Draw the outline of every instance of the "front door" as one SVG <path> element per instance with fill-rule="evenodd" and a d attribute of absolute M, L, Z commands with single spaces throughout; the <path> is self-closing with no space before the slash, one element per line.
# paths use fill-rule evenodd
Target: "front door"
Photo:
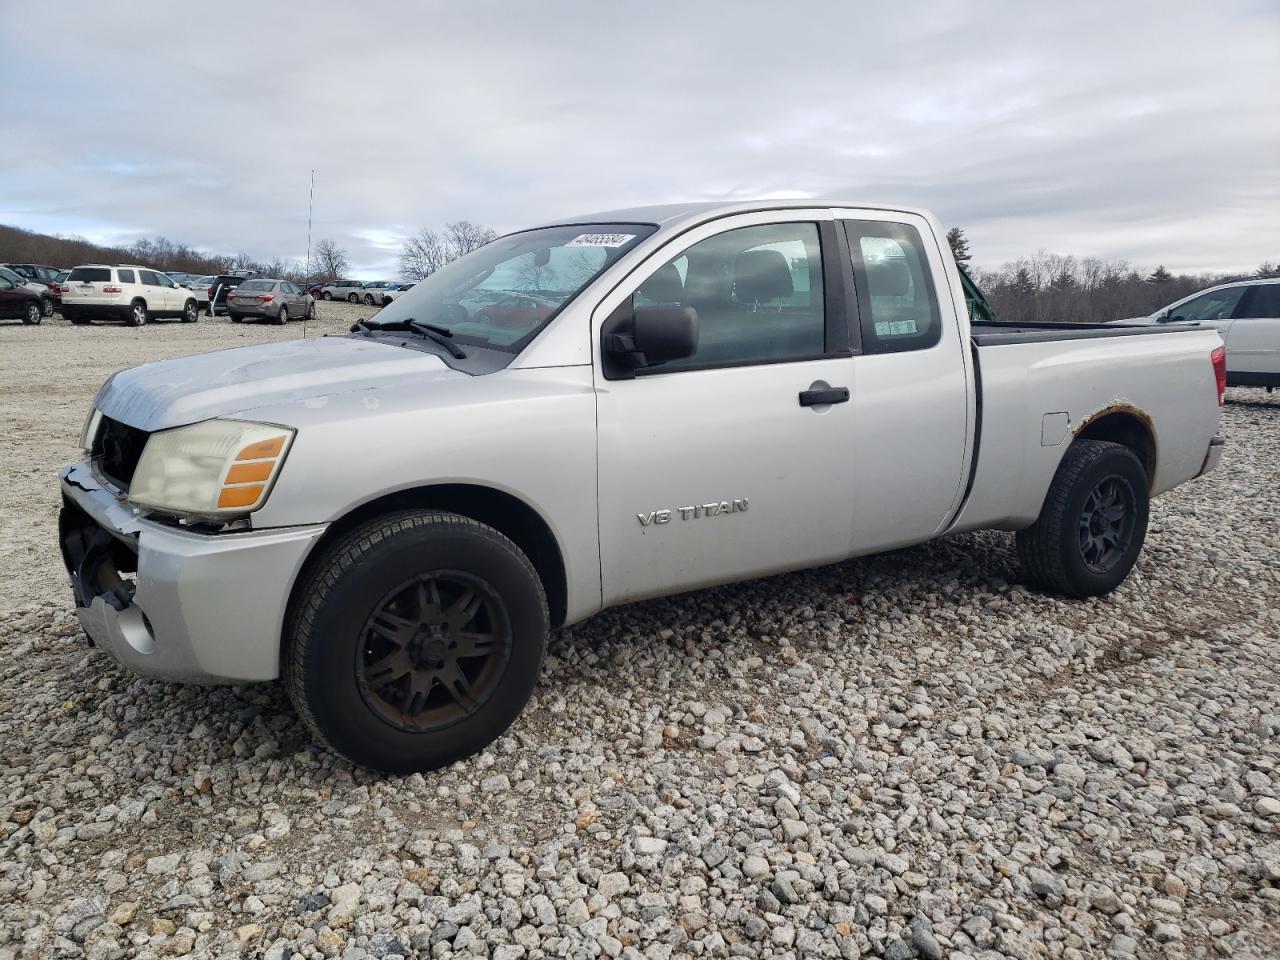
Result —
<path fill-rule="evenodd" d="M 670 242 L 601 303 L 593 319 L 599 455 L 598 494 L 603 597 L 606 605 L 838 560 L 850 549 L 854 409 L 847 401 L 853 375 L 841 281 L 830 270 L 836 259 L 830 211 L 796 211 L 747 214 L 706 224 Z M 638 371 L 634 379 L 610 379 L 601 361 L 601 323 L 627 298 L 635 305 L 694 307 L 699 317 L 699 346 L 693 357 Z"/>

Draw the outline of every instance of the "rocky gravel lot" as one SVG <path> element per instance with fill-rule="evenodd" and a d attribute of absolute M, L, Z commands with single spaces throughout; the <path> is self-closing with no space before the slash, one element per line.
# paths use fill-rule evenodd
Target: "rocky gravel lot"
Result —
<path fill-rule="evenodd" d="M 3 396 L 4 539 L 36 529 L 6 564 L 0 634 L 0 957 L 531 957 L 952 957 L 1274 957 L 1280 954 L 1280 398 L 1236 390 L 1224 414 L 1229 450 L 1218 473 L 1158 500 L 1140 569 L 1113 597 L 1081 604 L 1030 594 L 1019 585 L 1009 536 L 972 534 L 876 558 L 612 611 L 558 635 L 533 704 L 509 734 L 480 756 L 435 775 L 378 778 L 313 747 L 277 687 L 187 688 L 132 677 L 82 643 L 62 587 L 47 522 L 53 466 L 71 454 L 88 399 L 111 365 L 281 333 L 203 321 L 197 337 L 188 328 L 92 329 L 92 361 L 76 336 L 46 325 L 25 342 L 0 329 Z"/>

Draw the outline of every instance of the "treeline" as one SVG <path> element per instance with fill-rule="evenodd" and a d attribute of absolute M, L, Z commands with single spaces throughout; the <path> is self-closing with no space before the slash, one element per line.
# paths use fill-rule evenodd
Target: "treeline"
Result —
<path fill-rule="evenodd" d="M 214 275 L 231 271 L 247 271 L 274 278 L 302 280 L 304 272 L 296 263 L 278 258 L 270 261 L 257 260 L 245 253 L 230 255 L 209 255 L 163 237 L 141 240 L 129 246 L 106 246 L 93 243 L 83 238 L 48 235 L 10 226 L 0 225 L 0 262 L 31 262 L 66 269 L 87 263 L 115 263 L 134 262 L 168 272 Z"/>
<path fill-rule="evenodd" d="M 1280 277 L 1280 267 L 1266 261 L 1254 270 L 1228 273 L 1174 274 L 1161 265 L 1154 270 L 1139 269 L 1128 261 L 1055 254 L 1042 251 L 1033 256 L 1016 259 L 993 271 L 970 266 L 972 255 L 961 229 L 953 228 L 946 236 L 958 261 L 966 267 L 1000 320 L 1037 322 L 1054 321 L 1103 322 L 1149 315 L 1176 300 L 1217 284 L 1241 279 Z"/>

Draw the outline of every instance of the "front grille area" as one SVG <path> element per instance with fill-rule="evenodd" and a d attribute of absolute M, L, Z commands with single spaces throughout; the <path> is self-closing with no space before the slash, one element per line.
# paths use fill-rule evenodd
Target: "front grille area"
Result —
<path fill-rule="evenodd" d="M 91 452 L 96 464 L 103 475 L 123 490 L 127 492 L 150 433 L 102 416 L 97 435 L 93 438 Z"/>

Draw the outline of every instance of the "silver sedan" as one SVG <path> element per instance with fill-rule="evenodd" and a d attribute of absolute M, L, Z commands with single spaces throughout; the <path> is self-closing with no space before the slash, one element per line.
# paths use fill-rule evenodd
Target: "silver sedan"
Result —
<path fill-rule="evenodd" d="M 315 315 L 314 299 L 298 285 L 290 281 L 271 279 L 255 279 L 246 281 L 228 292 L 226 304 L 228 313 L 233 323 L 238 323 L 249 317 L 268 319 L 281 325 L 291 319 L 313 319 Z"/>

